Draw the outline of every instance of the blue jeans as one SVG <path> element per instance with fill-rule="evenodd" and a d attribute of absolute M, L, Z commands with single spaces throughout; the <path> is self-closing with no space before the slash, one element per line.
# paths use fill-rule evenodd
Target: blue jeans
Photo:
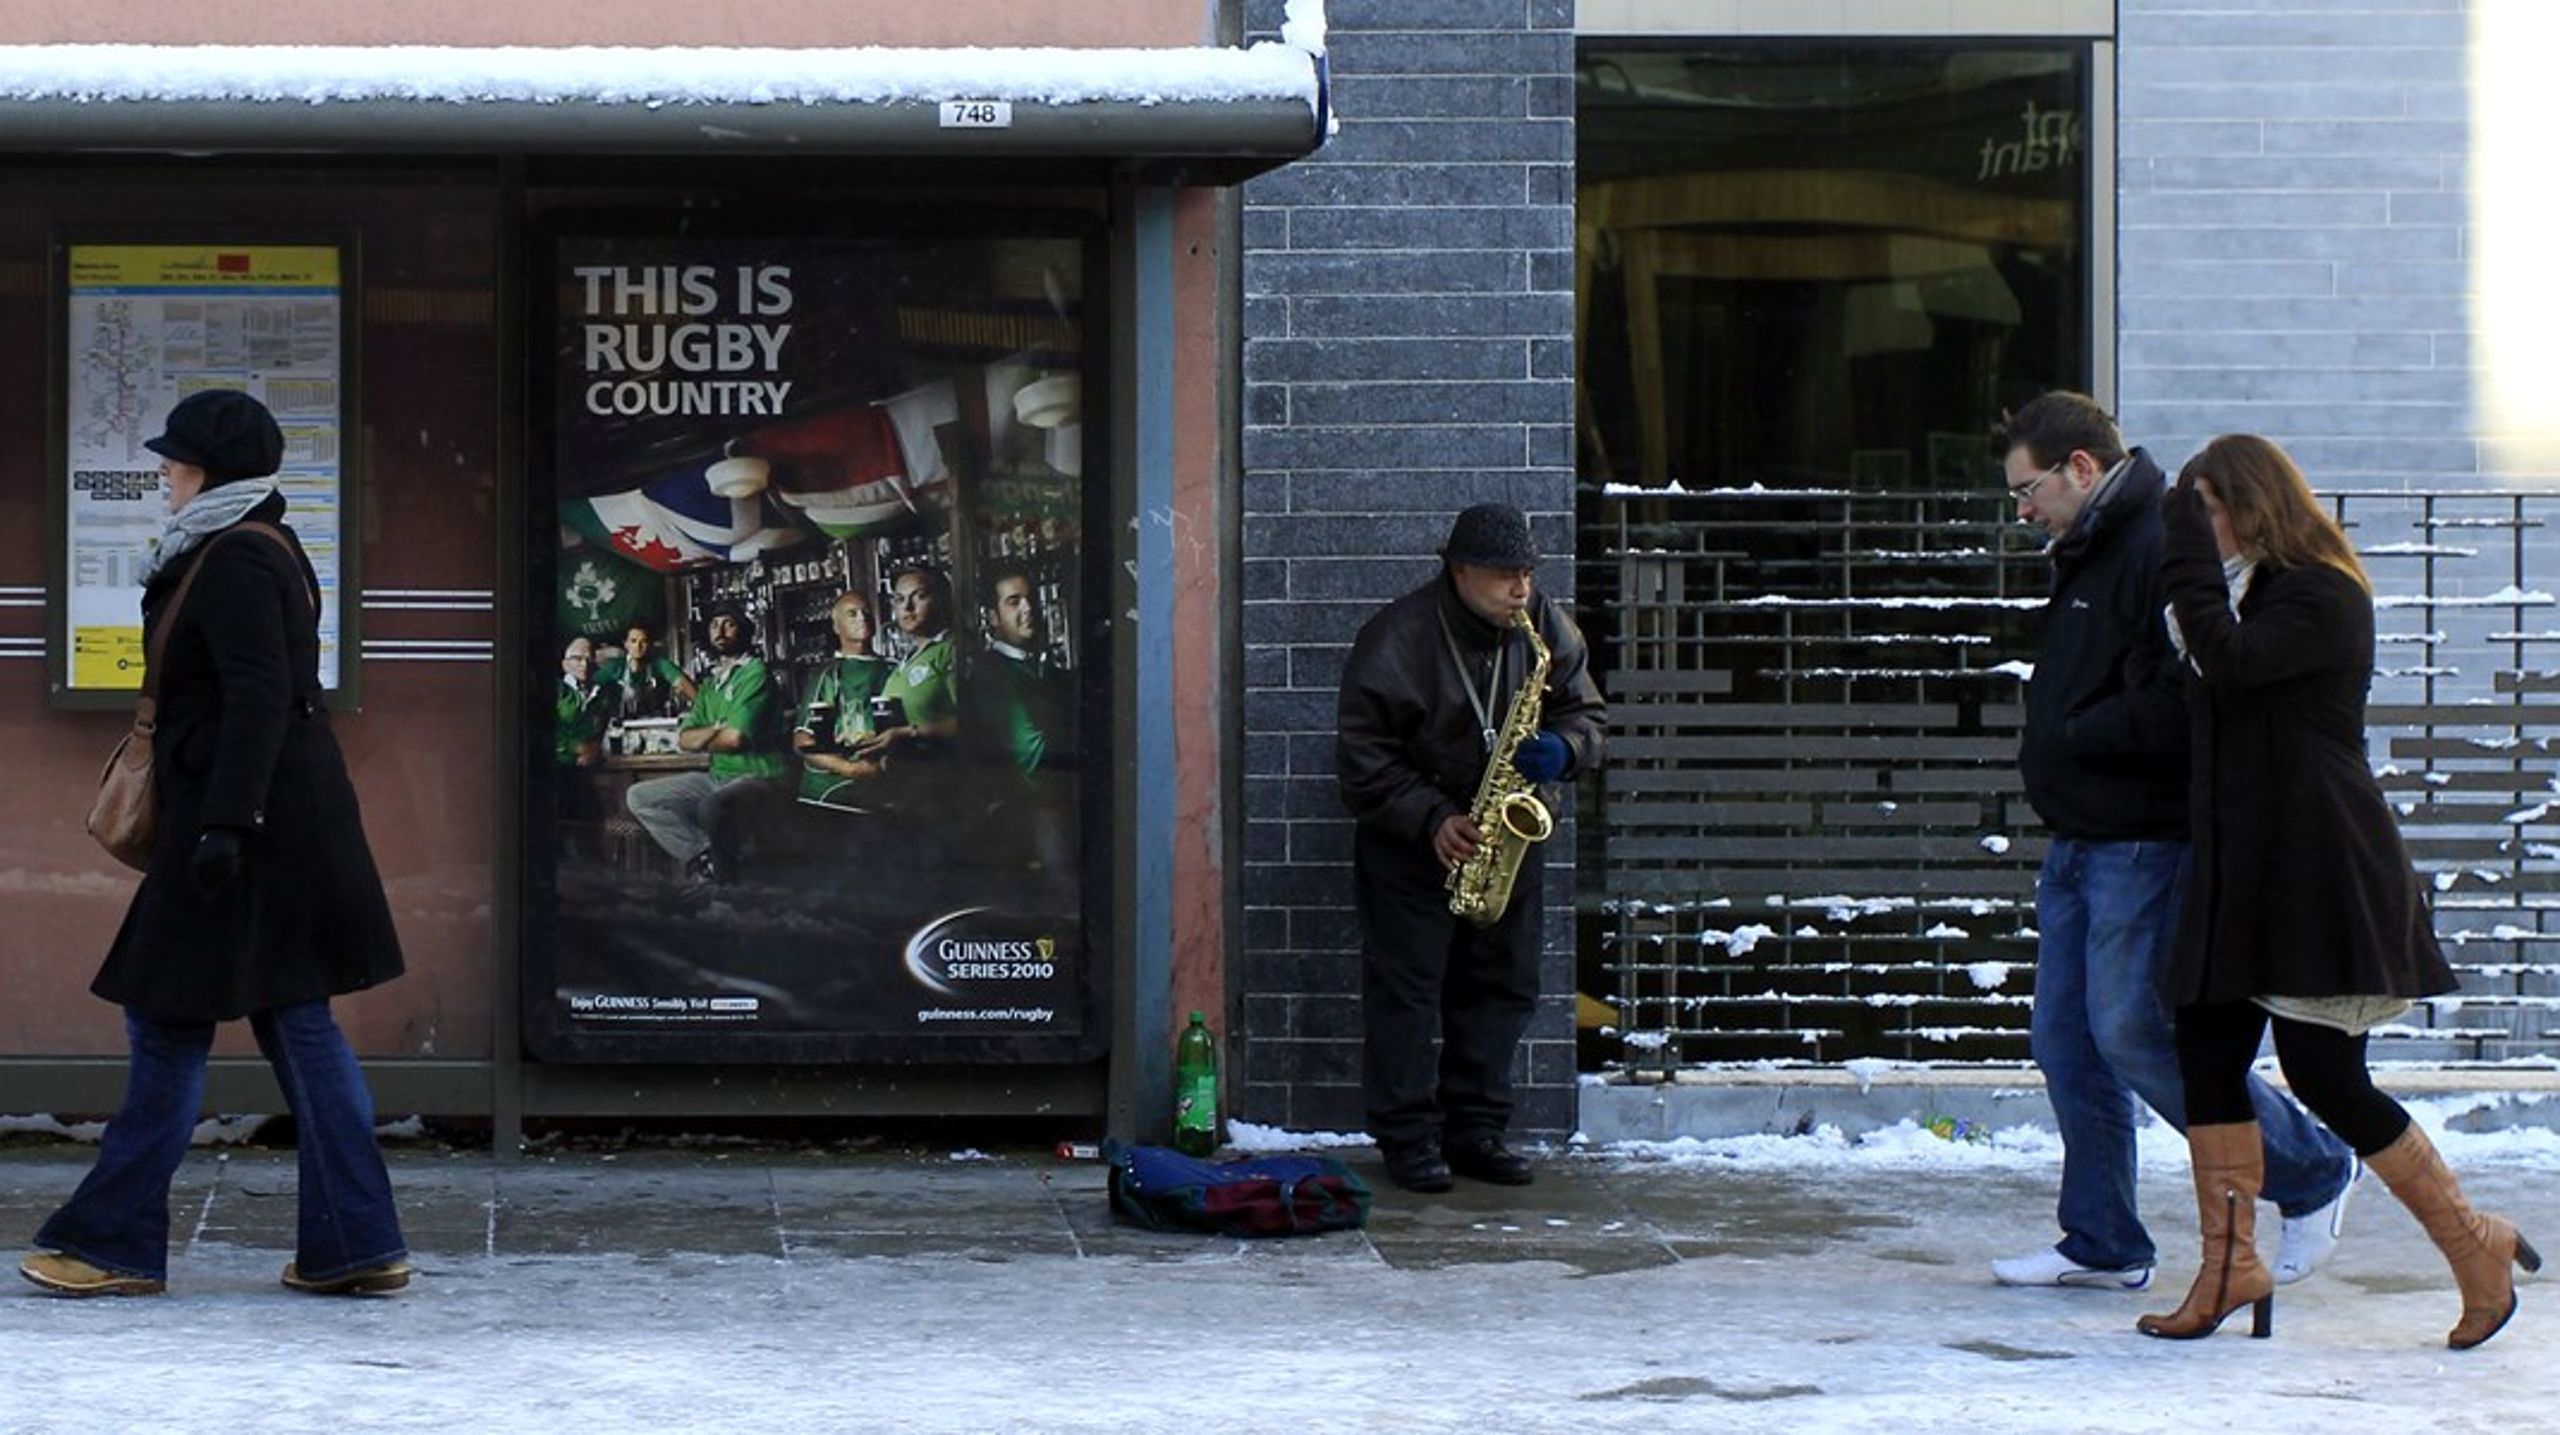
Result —
<path fill-rule="evenodd" d="M 296 1265 L 300 1276 L 320 1281 L 406 1255 L 385 1163 L 375 1137 L 372 1105 L 360 1068 L 323 1000 L 251 1014 L 251 1028 L 296 1120 L 299 1175 Z M 200 1107 L 214 1023 L 160 1023 L 127 1009 L 130 1069 L 123 1104 L 106 1128 L 96 1163 L 67 1203 L 46 1220 L 33 1243 L 121 1275 L 166 1279 L 169 1241 L 169 1185 L 185 1156 Z"/>
<path fill-rule="evenodd" d="M 2157 1252 L 2136 1211 L 2135 1096 L 2179 1131 L 2186 1128 L 2172 1017 L 2160 988 L 2187 882 L 2190 850 L 2185 843 L 2056 841 L 2039 872 L 2036 902 L 2040 938 L 2031 1031 L 2033 1056 L 2044 1075 L 2065 1155 L 2057 1215 L 2064 1234 L 2056 1249 L 2080 1265 L 2112 1269 L 2154 1263 Z M 2345 1145 L 2260 1079 L 2250 1076 L 2250 1098 L 2263 1132 L 2266 1161 L 2264 1195 L 2289 1216 L 2318 1209 L 2344 1189 L 2353 1167 Z"/>

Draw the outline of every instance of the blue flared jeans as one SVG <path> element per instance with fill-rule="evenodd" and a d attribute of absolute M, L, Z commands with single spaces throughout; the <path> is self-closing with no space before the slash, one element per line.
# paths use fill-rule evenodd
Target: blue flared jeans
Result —
<path fill-rule="evenodd" d="M 2056 838 L 2039 875 L 2036 898 L 2039 944 L 2031 1030 L 2032 1055 L 2043 1074 L 2065 1153 L 2058 1212 L 2062 1255 L 2085 1266 L 2114 1269 L 2155 1263 L 2156 1249 L 2136 1210 L 2135 1097 L 2183 1133 L 2186 1124 L 2173 1021 L 2161 988 L 2186 884 L 2190 849 L 2182 842 L 2087 842 Z M 2343 1190 L 2354 1168 L 2345 1144 L 2259 1078 L 2247 1079 L 2265 1145 L 2264 1193 L 2287 1217 L 2318 1209 Z"/>
<path fill-rule="evenodd" d="M 406 1251 L 361 1069 L 324 1000 L 253 1013 L 248 1020 L 296 1121 L 298 1176 L 297 1272 L 303 1279 L 322 1280 L 404 1256 Z M 97 1161 L 67 1203 L 44 1222 L 33 1243 L 120 1275 L 167 1278 L 170 1182 L 184 1159 L 201 1104 L 215 1024 L 158 1022 L 127 1009 L 130 1069 L 122 1106 L 106 1127 Z"/>

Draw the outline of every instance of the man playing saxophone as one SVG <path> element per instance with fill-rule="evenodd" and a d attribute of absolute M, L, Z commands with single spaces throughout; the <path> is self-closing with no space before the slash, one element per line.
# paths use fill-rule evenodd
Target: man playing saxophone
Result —
<path fill-rule="evenodd" d="M 1526 515 L 1506 504 L 1478 504 L 1457 515 L 1432 581 L 1381 608 L 1360 630 L 1343 670 L 1338 707 L 1337 778 L 1353 817 L 1356 902 L 1362 932 L 1363 1094 L 1368 1129 L 1384 1153 L 1388 1178 L 1411 1192 L 1447 1191 L 1455 1173 L 1503 1185 L 1528 1185 L 1532 1166 L 1503 1141 L 1512 1107 L 1512 1066 L 1538 995 L 1543 930 L 1542 867 L 1536 846 L 1500 862 L 1472 863 L 1485 842 L 1527 842 L 1514 823 L 1488 834 L 1495 810 L 1600 762 L 1606 711 L 1588 670 L 1588 646 L 1569 615 L 1532 583 L 1539 556 Z M 1504 753 L 1509 771 L 1487 770 Z"/>

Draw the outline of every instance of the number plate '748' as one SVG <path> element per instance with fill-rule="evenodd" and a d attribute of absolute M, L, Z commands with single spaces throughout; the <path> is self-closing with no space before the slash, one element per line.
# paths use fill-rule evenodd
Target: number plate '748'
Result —
<path fill-rule="evenodd" d="M 1006 128 L 1012 126 L 1012 104 L 1008 101 L 986 100 L 957 100 L 940 102 L 940 128 Z"/>

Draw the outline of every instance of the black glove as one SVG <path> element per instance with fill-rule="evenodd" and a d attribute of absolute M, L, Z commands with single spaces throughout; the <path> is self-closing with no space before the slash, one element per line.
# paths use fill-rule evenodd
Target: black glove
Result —
<path fill-rule="evenodd" d="M 204 829 L 200 834 L 191 859 L 190 867 L 193 884 L 201 897 L 212 898 L 238 878 L 245 861 L 243 834 L 238 828 L 216 826 Z"/>
<path fill-rule="evenodd" d="M 2210 518 L 2206 513 L 2192 475 L 2183 473 L 2162 495 L 2161 512 L 2164 522 L 2172 532 L 2199 523 L 2210 533 Z"/>

